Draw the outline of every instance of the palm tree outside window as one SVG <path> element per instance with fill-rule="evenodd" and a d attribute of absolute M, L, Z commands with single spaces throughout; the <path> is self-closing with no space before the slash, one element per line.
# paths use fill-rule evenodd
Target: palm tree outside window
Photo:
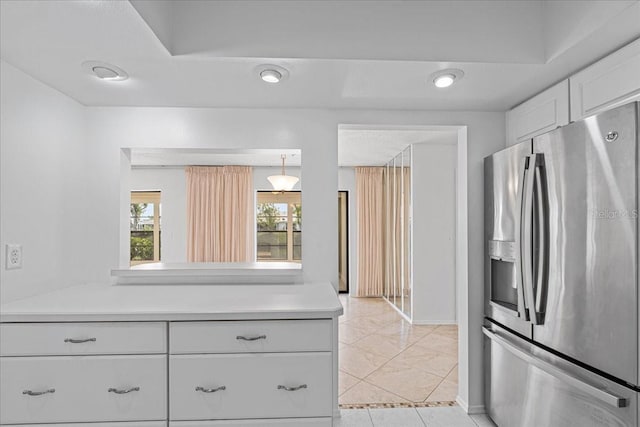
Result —
<path fill-rule="evenodd" d="M 161 259 L 161 241 L 160 237 L 161 227 L 161 191 L 131 191 L 130 216 L 130 265 L 134 265 L 153 262 L 159 262 Z"/>

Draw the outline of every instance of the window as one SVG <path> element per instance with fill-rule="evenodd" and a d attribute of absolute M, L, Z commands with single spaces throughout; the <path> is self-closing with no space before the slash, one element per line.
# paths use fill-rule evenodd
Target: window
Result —
<path fill-rule="evenodd" d="M 278 261 L 301 262 L 301 241 L 302 227 L 301 192 L 283 192 L 279 193 L 265 192 L 258 192 L 256 209 L 257 229 L 257 261 Z"/>
<path fill-rule="evenodd" d="M 161 193 L 158 191 L 131 191 L 130 218 L 130 264 L 133 265 L 152 262 L 159 262 L 161 258 L 160 244 L 161 216 L 161 203 L 160 205 Z"/>

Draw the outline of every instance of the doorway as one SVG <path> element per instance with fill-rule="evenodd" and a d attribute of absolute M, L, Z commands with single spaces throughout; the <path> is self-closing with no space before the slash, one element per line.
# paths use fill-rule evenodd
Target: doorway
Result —
<path fill-rule="evenodd" d="M 350 196 L 368 211 L 380 212 L 362 226 L 356 206 L 352 212 L 351 225 L 356 232 L 350 244 L 353 253 L 351 295 L 340 295 L 346 314 L 340 318 L 339 402 L 343 408 L 365 405 L 447 406 L 455 404 L 458 393 L 458 342 L 464 340 L 465 330 L 458 330 L 456 286 L 459 278 L 455 270 L 455 260 L 464 246 L 457 243 L 460 219 L 454 203 L 462 195 L 456 185 L 457 164 L 465 159 L 458 150 L 460 141 L 466 142 L 466 134 L 457 127 L 422 127 L 341 125 L 338 132 L 339 186 L 353 190 Z M 373 238 L 370 245 L 358 239 L 368 233 L 378 235 L 380 226 L 383 230 L 381 240 Z M 376 176 L 379 168 L 382 172 L 382 189 L 372 188 L 377 179 L 364 180 L 369 175 Z M 380 206 L 365 201 L 374 199 L 374 195 L 383 200 Z M 446 258 L 448 268 L 442 269 L 440 258 Z M 383 282 L 382 291 L 371 283 L 379 283 L 380 276 Z M 373 256 L 381 246 L 382 259 Z M 384 232 L 389 226 L 390 219 L 394 233 Z M 383 265 L 381 274 L 372 266 Z M 381 219 L 381 224 L 369 223 L 376 218 Z M 414 210 L 420 224 L 414 224 Z M 393 186 L 389 181 L 393 175 Z"/>

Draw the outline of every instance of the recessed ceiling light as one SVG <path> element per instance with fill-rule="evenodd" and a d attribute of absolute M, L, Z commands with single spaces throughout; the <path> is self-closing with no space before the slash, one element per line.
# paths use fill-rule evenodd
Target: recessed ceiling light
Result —
<path fill-rule="evenodd" d="M 88 73 L 102 80 L 113 81 L 122 81 L 128 79 L 128 75 L 125 71 L 118 67 L 114 65 L 99 61 L 87 61 L 82 64 L 83 69 Z"/>
<path fill-rule="evenodd" d="M 288 78 L 289 74 L 288 70 L 280 66 L 271 64 L 265 64 L 257 66 L 255 70 L 260 77 L 264 82 L 271 83 L 278 83 L 283 81 Z"/>
<path fill-rule="evenodd" d="M 261 72 L 260 75 L 263 81 L 270 83 L 279 83 L 282 77 L 282 74 L 276 70 L 268 69 Z"/>
<path fill-rule="evenodd" d="M 443 70 L 440 70 L 432 74 L 430 78 L 435 86 L 438 88 L 446 88 L 450 86 L 461 79 L 464 75 L 464 71 L 457 69 L 447 69 Z"/>
<path fill-rule="evenodd" d="M 453 84 L 455 80 L 455 76 L 450 74 L 445 74 L 434 79 L 434 83 L 436 87 L 440 88 L 444 88 L 449 86 Z"/>

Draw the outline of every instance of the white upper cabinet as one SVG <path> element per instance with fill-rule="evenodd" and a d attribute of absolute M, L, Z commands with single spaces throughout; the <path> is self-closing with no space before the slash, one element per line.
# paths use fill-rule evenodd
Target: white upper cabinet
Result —
<path fill-rule="evenodd" d="M 551 130 L 569 123 L 569 81 L 565 80 L 548 89 L 516 107 L 506 113 L 506 124 L 507 146 L 512 145 L 527 140 Z"/>
<path fill-rule="evenodd" d="M 635 100 L 640 100 L 640 39 L 638 39 L 576 74 L 570 77 L 571 109 L 571 121 L 575 121 L 594 114 L 626 103 Z"/>

